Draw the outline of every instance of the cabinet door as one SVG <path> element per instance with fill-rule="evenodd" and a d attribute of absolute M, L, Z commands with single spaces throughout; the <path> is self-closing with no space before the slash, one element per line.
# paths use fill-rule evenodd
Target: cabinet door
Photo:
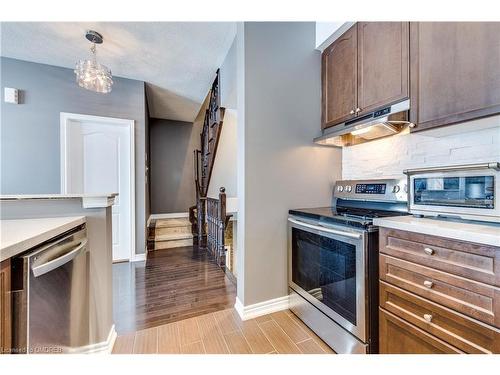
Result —
<path fill-rule="evenodd" d="M 417 131 L 474 119 L 500 113 L 500 23 L 476 22 L 420 22 L 410 24 L 411 78 L 411 105 L 410 120 L 418 125 L 411 131 Z"/>
<path fill-rule="evenodd" d="M 356 78 L 357 74 L 356 70 L 357 64 L 357 28 L 355 24 L 350 29 L 323 52 L 322 59 L 322 129 L 326 128 L 345 121 L 355 116 L 354 111 L 356 107 L 357 87 Z"/>
<path fill-rule="evenodd" d="M 418 328 L 388 312 L 383 309 L 379 309 L 379 340 L 380 354 L 442 354 L 463 353 L 462 351 L 435 337 Z"/>
<path fill-rule="evenodd" d="M 11 291 L 10 260 L 9 259 L 0 263 L 0 354 L 9 353 L 11 346 Z"/>
<path fill-rule="evenodd" d="M 358 27 L 358 90 L 358 110 L 359 114 L 370 112 L 379 107 L 394 103 L 409 97 L 409 22 L 359 22 Z"/>

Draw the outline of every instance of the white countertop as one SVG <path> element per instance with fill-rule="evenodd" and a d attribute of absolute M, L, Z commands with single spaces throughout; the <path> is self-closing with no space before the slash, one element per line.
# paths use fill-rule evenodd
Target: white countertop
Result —
<path fill-rule="evenodd" d="M 45 218 L 30 219 L 8 220 L 0 220 L 0 261 L 10 258 L 40 244 L 77 226 L 86 222 L 84 215 L 76 217 L 67 217 Z"/>
<path fill-rule="evenodd" d="M 488 245 L 496 246 L 500 247 L 500 224 L 472 222 L 467 221 L 436 219 L 438 218 L 420 218 L 412 216 L 398 216 L 400 217 L 374 218 L 374 224 L 378 226 L 383 227 L 402 230 L 424 234 L 438 236 L 447 238 Z"/>
<path fill-rule="evenodd" d="M 16 195 L 0 195 L 0 201 L 28 200 L 67 199 L 82 199 L 82 206 L 85 208 L 95 208 L 106 207 L 110 206 L 114 204 L 115 198 L 119 195 L 116 193 L 104 193 L 100 194 L 38 194 Z"/>

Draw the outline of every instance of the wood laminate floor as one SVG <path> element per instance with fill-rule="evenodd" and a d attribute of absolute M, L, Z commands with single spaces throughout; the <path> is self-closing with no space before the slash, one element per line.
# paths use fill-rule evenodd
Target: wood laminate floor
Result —
<path fill-rule="evenodd" d="M 262 354 L 322 354 L 334 352 L 292 313 L 288 310 L 282 311 L 242 322 L 236 311 L 231 308 L 179 321 L 118 336 L 113 349 L 113 354 Z"/>
<path fill-rule="evenodd" d="M 190 246 L 149 252 L 147 260 L 142 262 L 117 263 L 113 265 L 113 302 L 115 327 L 119 335 L 133 334 L 137 348 L 141 348 L 142 342 L 149 342 L 151 333 L 158 334 L 158 329 L 143 331 L 144 329 L 161 326 L 173 322 L 225 309 L 234 306 L 236 294 L 236 288 L 217 265 L 210 259 L 204 251 L 198 251 L 196 247 Z M 146 346 L 141 350 L 150 350 Z M 162 337 L 167 333 L 161 332 Z"/>

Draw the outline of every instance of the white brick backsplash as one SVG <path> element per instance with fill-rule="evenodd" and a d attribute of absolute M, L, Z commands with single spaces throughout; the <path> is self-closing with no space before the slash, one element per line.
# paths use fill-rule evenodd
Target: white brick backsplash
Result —
<path fill-rule="evenodd" d="M 391 178 L 404 178 L 403 169 L 427 166 L 439 166 L 494 161 L 500 161 L 500 115 L 419 133 L 402 134 L 354 146 L 342 148 L 342 173 L 343 179 Z"/>

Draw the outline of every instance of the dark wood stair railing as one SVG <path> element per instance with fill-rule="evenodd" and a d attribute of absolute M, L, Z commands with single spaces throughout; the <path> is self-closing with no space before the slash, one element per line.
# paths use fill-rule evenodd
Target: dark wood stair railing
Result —
<path fill-rule="evenodd" d="M 207 198 L 207 211 L 206 215 L 207 227 L 207 250 L 212 255 L 219 266 L 225 268 L 226 262 L 225 233 L 227 227 L 231 216 L 226 214 L 226 200 L 225 187 L 220 187 L 219 199 L 211 198 Z"/>
<path fill-rule="evenodd" d="M 225 110 L 220 104 L 220 81 L 219 70 L 217 70 L 216 75 L 211 87 L 208 105 L 205 114 L 203 126 L 200 138 L 201 150 L 195 150 L 194 155 L 194 170 L 196 190 L 196 205 L 189 208 L 191 225 L 193 236 L 193 242 L 201 249 L 207 249 L 207 230 L 210 224 L 207 220 L 208 212 L 207 203 L 213 206 L 214 202 L 207 197 L 208 190 L 212 173 L 222 128 Z M 224 216 L 225 214 L 225 203 L 224 205 Z"/>

